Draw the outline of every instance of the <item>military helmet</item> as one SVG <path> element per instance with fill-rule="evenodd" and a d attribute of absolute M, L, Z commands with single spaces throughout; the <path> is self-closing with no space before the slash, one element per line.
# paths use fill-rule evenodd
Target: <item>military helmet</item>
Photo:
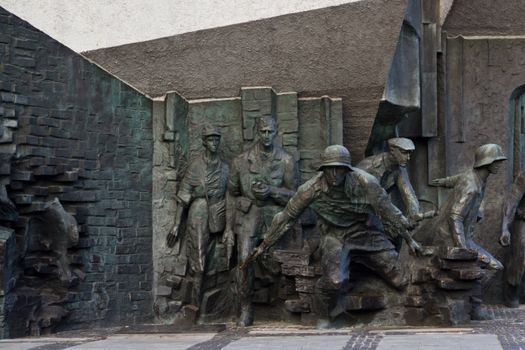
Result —
<path fill-rule="evenodd" d="M 206 124 L 202 129 L 202 138 L 206 138 L 208 136 L 221 136 L 221 133 L 218 127 L 208 124 Z"/>
<path fill-rule="evenodd" d="M 397 137 L 399 138 L 392 138 L 387 141 L 390 148 L 392 147 L 396 147 L 403 150 L 408 151 L 414 151 L 415 149 L 414 143 L 409 139 L 407 138 L 403 138 Z"/>
<path fill-rule="evenodd" d="M 340 166 L 345 167 L 351 170 L 354 168 L 351 165 L 351 157 L 349 152 L 347 148 L 341 145 L 331 145 L 326 148 L 321 156 L 321 164 L 317 170 L 321 170 L 327 166 Z"/>
<path fill-rule="evenodd" d="M 475 159 L 474 168 L 476 168 L 492 164 L 493 162 L 507 159 L 504 154 L 501 147 L 496 144 L 486 144 L 477 148 L 475 155 Z"/>

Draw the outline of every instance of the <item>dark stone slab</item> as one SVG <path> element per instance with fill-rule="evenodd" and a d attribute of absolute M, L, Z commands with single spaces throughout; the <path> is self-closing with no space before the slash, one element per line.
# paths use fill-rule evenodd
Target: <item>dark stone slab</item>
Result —
<path fill-rule="evenodd" d="M 346 295 L 346 309 L 349 311 L 355 311 L 378 310 L 386 308 L 386 300 L 384 296 L 378 295 Z"/>

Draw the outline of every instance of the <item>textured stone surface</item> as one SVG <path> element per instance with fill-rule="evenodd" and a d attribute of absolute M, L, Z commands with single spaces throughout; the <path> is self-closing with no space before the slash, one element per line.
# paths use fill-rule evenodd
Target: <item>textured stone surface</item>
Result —
<path fill-rule="evenodd" d="M 464 35 L 468 36 L 479 35 L 523 35 L 525 32 L 525 24 L 521 19 L 525 10 L 525 4 L 519 0 L 482 0 L 474 2 L 467 0 L 454 0 L 453 5 L 445 21 L 444 26 L 449 36 Z"/>
<path fill-rule="evenodd" d="M 242 86 L 272 86 L 277 92 L 296 91 L 301 97 L 329 95 L 343 98 L 344 140 L 356 162 L 362 158 L 370 132 L 384 88 L 407 4 L 407 0 L 366 0 L 339 6 L 191 33 L 140 43 L 88 52 L 85 55 L 150 96 L 160 96 L 169 91 L 176 90 L 188 99 L 235 96 Z"/>

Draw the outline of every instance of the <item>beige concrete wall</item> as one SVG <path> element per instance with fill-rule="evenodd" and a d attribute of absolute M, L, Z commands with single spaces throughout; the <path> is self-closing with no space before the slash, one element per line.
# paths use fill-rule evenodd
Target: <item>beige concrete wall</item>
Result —
<path fill-rule="evenodd" d="M 262 1 L 240 0 L 107 0 L 0 0 L 0 5 L 33 25 L 77 52 L 85 51 L 143 41 L 204 29 L 245 22 L 297 12 L 338 5 L 359 0 L 268 0 Z"/>

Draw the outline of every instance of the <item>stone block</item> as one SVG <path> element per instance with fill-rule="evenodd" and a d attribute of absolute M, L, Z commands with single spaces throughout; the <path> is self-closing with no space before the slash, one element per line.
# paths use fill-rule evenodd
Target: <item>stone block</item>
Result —
<path fill-rule="evenodd" d="M 17 194 L 13 196 L 12 197 L 14 201 L 17 205 L 31 204 L 33 200 L 33 195 L 29 194 Z"/>
<path fill-rule="evenodd" d="M 471 261 L 475 261 L 478 259 L 478 255 L 477 251 L 470 249 L 463 248 L 457 247 L 445 247 L 441 253 L 441 258 L 448 260 Z"/>
<path fill-rule="evenodd" d="M 217 288 L 204 292 L 203 297 L 201 305 L 201 314 L 203 314 L 212 313 L 217 306 L 219 305 L 221 293 L 221 289 Z"/>
<path fill-rule="evenodd" d="M 429 267 L 423 267 L 425 268 L 420 268 L 416 270 L 411 273 L 411 281 L 413 284 L 417 284 L 429 282 L 429 281 L 433 280 L 433 275 L 435 275 L 435 273 L 436 269 Z M 416 267 L 414 266 L 414 268 L 418 268 Z"/>
<path fill-rule="evenodd" d="M 386 301 L 384 296 L 378 295 L 346 295 L 346 308 L 348 311 L 371 310 L 378 310 L 386 308 Z"/>
<path fill-rule="evenodd" d="M 301 266 L 308 266 L 310 261 L 310 257 L 309 253 L 300 251 L 284 250 L 275 250 L 273 254 L 274 259 L 279 262 L 284 264 L 285 263 L 290 265 Z"/>
<path fill-rule="evenodd" d="M 279 131 L 283 134 L 290 133 L 294 133 L 295 135 L 298 131 L 299 127 L 299 122 L 297 118 L 293 119 L 289 119 L 283 120 L 279 122 Z"/>
<path fill-rule="evenodd" d="M 460 280 L 468 280 L 466 281 L 481 279 L 483 276 L 483 270 L 478 268 L 474 268 L 476 269 L 468 269 L 450 270 L 449 273 L 449 277 L 450 275 L 453 279 Z"/>
<path fill-rule="evenodd" d="M 295 265 L 290 265 L 286 263 L 283 263 L 281 267 L 283 275 L 292 276 L 314 277 L 315 275 L 315 271 L 313 266 Z"/>
<path fill-rule="evenodd" d="M 172 291 L 172 287 L 165 285 L 159 285 L 157 288 L 156 295 L 166 297 L 171 295 Z"/>
<path fill-rule="evenodd" d="M 455 260 L 441 259 L 440 262 L 440 266 L 442 270 L 454 270 L 473 269 L 478 268 L 479 264 L 478 264 L 477 260 L 466 261 L 464 260 Z"/>
<path fill-rule="evenodd" d="M 317 279 L 315 278 L 301 277 L 296 277 L 295 283 L 296 287 L 296 291 L 300 292 L 309 293 L 314 293 L 315 285 Z"/>
<path fill-rule="evenodd" d="M 284 305 L 286 310 L 287 310 L 293 313 L 299 313 L 310 312 L 310 309 L 311 305 L 305 300 L 298 299 L 295 299 L 291 300 L 286 300 Z"/>
<path fill-rule="evenodd" d="M 465 281 L 457 281 L 450 278 L 444 277 L 440 277 L 436 282 L 438 287 L 445 290 L 455 291 L 464 290 L 469 290 L 473 288 L 475 284 L 475 282 Z"/>
<path fill-rule="evenodd" d="M 166 278 L 166 285 L 172 288 L 177 289 L 180 287 L 182 281 L 182 277 L 177 276 L 175 275 L 171 275 Z"/>
<path fill-rule="evenodd" d="M 283 147 L 289 147 L 291 146 L 296 147 L 298 143 L 297 136 L 297 134 L 295 133 L 287 133 L 282 135 L 282 143 Z"/>

